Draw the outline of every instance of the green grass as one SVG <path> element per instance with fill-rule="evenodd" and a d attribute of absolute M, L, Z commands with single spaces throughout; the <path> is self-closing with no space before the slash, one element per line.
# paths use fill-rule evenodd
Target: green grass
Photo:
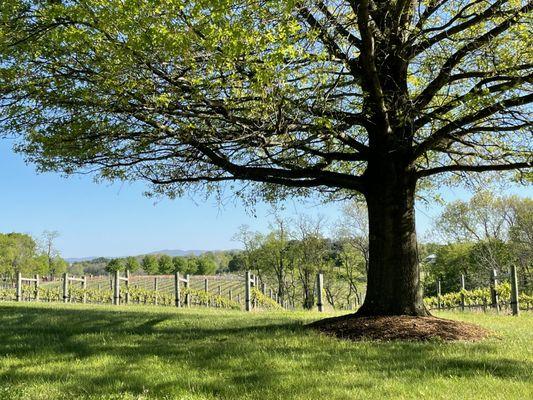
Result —
<path fill-rule="evenodd" d="M 327 337 L 305 329 L 302 324 L 323 316 L 316 313 L 251 313 L 202 309 L 180 310 L 158 307 L 127 307 L 1 303 L 0 308 L 0 400 L 49 399 L 306 399 L 533 399 L 533 315 L 519 317 L 472 314 L 440 314 L 444 316 L 474 322 L 498 332 L 498 337 L 477 343 L 348 342 Z"/>

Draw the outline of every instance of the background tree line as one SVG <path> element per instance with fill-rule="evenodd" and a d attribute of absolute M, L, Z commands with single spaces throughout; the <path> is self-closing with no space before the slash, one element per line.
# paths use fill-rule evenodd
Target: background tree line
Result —
<path fill-rule="evenodd" d="M 141 272 L 152 275 L 162 274 L 163 275 L 178 272 L 185 274 L 207 275 L 211 275 L 221 271 L 220 265 L 225 262 L 226 266 L 228 257 L 226 254 L 215 256 L 213 252 L 208 252 L 199 256 L 192 255 L 190 256 L 172 256 L 165 254 L 150 254 L 137 257 L 115 258 L 108 261 L 105 267 L 105 271 L 108 272 L 127 270 L 131 272 Z"/>
<path fill-rule="evenodd" d="M 465 274 L 467 289 L 486 285 L 493 268 L 499 276 L 506 280 L 511 263 L 516 265 L 521 289 L 529 293 L 533 292 L 533 199 L 514 196 L 495 196 L 485 191 L 477 194 L 468 201 L 457 201 L 447 205 L 435 224 L 435 239 L 439 239 L 439 243 L 428 243 L 421 246 L 422 256 L 433 254 L 432 260 L 423 262 L 425 293 L 429 295 L 436 295 L 436 281 L 440 279 L 443 291 L 455 291 L 460 289 L 460 275 Z"/>
<path fill-rule="evenodd" d="M 234 254 L 228 265 L 230 271 L 249 269 L 274 284 L 279 298 L 307 308 L 313 307 L 315 300 L 315 277 L 317 272 L 325 273 L 325 293 L 327 302 L 335 307 L 354 303 L 365 286 L 369 257 L 368 224 L 365 207 L 355 201 L 345 206 L 341 220 L 328 225 L 323 218 L 313 218 L 301 216 L 294 220 L 284 220 L 276 215 L 268 233 L 253 232 L 243 226 L 234 238 L 242 243 L 243 252 Z M 423 243 L 419 243 L 423 285 L 425 295 L 432 296 L 436 294 L 437 281 L 441 280 L 442 292 L 460 291 L 460 275 L 465 275 L 467 289 L 487 287 L 492 270 L 496 270 L 499 280 L 507 280 L 511 263 L 517 266 L 520 289 L 528 294 L 533 292 L 533 199 L 514 196 L 496 196 L 487 191 L 480 191 L 468 201 L 455 201 L 446 205 Z"/>

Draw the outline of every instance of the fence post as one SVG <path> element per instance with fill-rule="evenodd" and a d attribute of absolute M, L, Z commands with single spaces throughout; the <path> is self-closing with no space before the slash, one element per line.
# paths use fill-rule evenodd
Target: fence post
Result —
<path fill-rule="evenodd" d="M 270 287 L 269 292 L 269 298 L 272 299 L 273 299 L 273 291 Z"/>
<path fill-rule="evenodd" d="M 261 291 L 263 295 L 266 295 L 266 283 L 261 283 Z"/>
<path fill-rule="evenodd" d="M 63 302 L 66 303 L 68 302 L 69 292 L 69 290 L 68 285 L 69 287 L 68 273 L 63 273 Z"/>
<path fill-rule="evenodd" d="M 209 293 L 209 283 L 208 278 L 205 278 L 204 281 L 204 290 L 206 294 L 206 306 L 208 307 L 210 306 L 210 302 L 207 294 Z"/>
<path fill-rule="evenodd" d="M 185 288 L 187 288 L 188 289 L 185 297 L 185 302 L 187 307 L 190 307 L 191 303 L 191 296 L 189 293 L 189 292 L 191 285 L 190 276 L 188 273 L 186 276 Z"/>
<path fill-rule="evenodd" d="M 85 275 L 81 278 L 83 279 L 82 284 L 83 295 L 82 300 L 83 303 L 86 303 L 87 297 L 86 291 L 87 287 L 87 276 Z"/>
<path fill-rule="evenodd" d="M 317 277 L 317 302 L 318 310 L 319 312 L 323 312 L 323 274 L 318 272 Z"/>
<path fill-rule="evenodd" d="M 245 273 L 245 310 L 247 311 L 251 311 L 251 303 L 250 299 L 251 287 L 251 279 L 250 272 L 248 269 Z"/>
<path fill-rule="evenodd" d="M 516 267 L 513 263 L 511 266 L 511 274 L 510 278 L 511 284 L 511 299 L 510 303 L 512 311 L 512 314 L 518 316 L 520 312 L 519 300 L 518 291 L 518 283 L 517 278 Z"/>
<path fill-rule="evenodd" d="M 259 277 L 256 275 L 254 275 L 253 283 L 253 287 L 257 290 L 258 290 L 259 282 Z M 254 298 L 253 304 L 253 308 L 257 308 L 258 306 L 258 300 L 256 295 Z"/>
<path fill-rule="evenodd" d="M 16 292 L 16 301 L 18 302 L 22 301 L 22 276 L 21 272 L 17 272 Z"/>
<path fill-rule="evenodd" d="M 230 301 L 234 300 L 233 299 L 232 293 L 232 289 L 229 289 L 228 292 L 228 296 Z"/>
<path fill-rule="evenodd" d="M 37 273 L 35 276 L 35 300 L 38 301 L 39 299 L 39 276 Z"/>
<path fill-rule="evenodd" d="M 492 306 L 498 313 L 499 309 L 499 301 L 497 291 L 497 284 L 498 286 L 497 278 L 497 274 L 496 269 L 492 269 L 491 284 L 491 296 Z"/>
<path fill-rule="evenodd" d="M 119 271 L 117 270 L 118 271 L 114 271 L 114 305 L 120 305 L 120 288 Z"/>
<path fill-rule="evenodd" d="M 222 293 L 221 289 L 221 286 L 219 284 L 218 289 L 218 294 L 220 297 Z"/>
<path fill-rule="evenodd" d="M 439 279 L 437 282 L 437 307 L 439 311 L 441 308 L 441 282 Z"/>
<path fill-rule="evenodd" d="M 180 295 L 180 277 L 179 272 L 176 271 L 174 275 L 175 297 L 175 306 L 179 308 L 180 306 L 181 308 Z"/>
<path fill-rule="evenodd" d="M 461 310 L 464 311 L 465 311 L 465 296 L 463 292 L 465 289 L 465 279 L 464 274 L 461 274 Z"/>
<path fill-rule="evenodd" d="M 125 299 L 125 303 L 128 304 L 130 303 L 130 295 L 129 291 L 130 285 L 130 273 L 129 269 L 126 269 L 125 273 L 126 281 L 125 279 L 126 290 Z"/>
<path fill-rule="evenodd" d="M 154 280 L 154 293 L 155 291 L 154 300 L 154 305 L 158 305 L 158 277 L 155 277 Z"/>

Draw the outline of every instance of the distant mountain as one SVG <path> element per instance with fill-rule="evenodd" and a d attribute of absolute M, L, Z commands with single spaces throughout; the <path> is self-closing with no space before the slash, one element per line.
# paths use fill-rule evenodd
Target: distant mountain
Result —
<path fill-rule="evenodd" d="M 216 252 L 219 251 L 233 251 L 231 250 L 195 250 L 163 249 L 165 250 L 154 251 L 147 254 L 161 255 L 164 254 L 171 256 L 186 256 L 193 255 L 198 256 L 210 251 Z M 103 258 L 100 256 L 94 256 L 92 257 L 66 258 L 65 260 L 70 263 L 87 261 L 91 261 L 98 258 Z M 102 257 L 105 258 L 111 259 L 114 258 L 121 258 L 123 257 Z"/>
<path fill-rule="evenodd" d="M 91 261 L 95 259 L 100 258 L 100 256 L 92 256 L 94 257 L 89 257 L 71 258 L 65 258 L 65 262 L 66 261 L 69 263 L 80 262 L 87 261 Z M 107 257 L 110 258 L 114 258 L 112 257 Z"/>
<path fill-rule="evenodd" d="M 154 254 L 161 255 L 163 254 L 171 256 L 186 256 L 193 255 L 198 256 L 204 253 L 208 252 L 208 250 L 175 250 L 163 249 L 165 250 L 161 250 L 148 253 L 150 254 Z"/>

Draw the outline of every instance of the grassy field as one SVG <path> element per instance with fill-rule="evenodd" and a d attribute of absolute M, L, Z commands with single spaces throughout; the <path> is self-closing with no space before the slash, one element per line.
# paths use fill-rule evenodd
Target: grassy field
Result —
<path fill-rule="evenodd" d="M 326 337 L 306 329 L 302 324 L 323 317 L 317 313 L 291 313 L 287 312 L 247 314 L 243 312 L 199 309 L 181 310 L 157 307 L 126 307 L 0 303 L 0 400 L 51 399 L 315 399 L 533 399 L 533 315 L 518 317 L 472 314 L 439 314 L 443 316 L 477 323 L 494 330 L 499 336 L 479 343 L 414 343 L 402 342 L 380 343 L 364 342 L 354 343 Z"/>

